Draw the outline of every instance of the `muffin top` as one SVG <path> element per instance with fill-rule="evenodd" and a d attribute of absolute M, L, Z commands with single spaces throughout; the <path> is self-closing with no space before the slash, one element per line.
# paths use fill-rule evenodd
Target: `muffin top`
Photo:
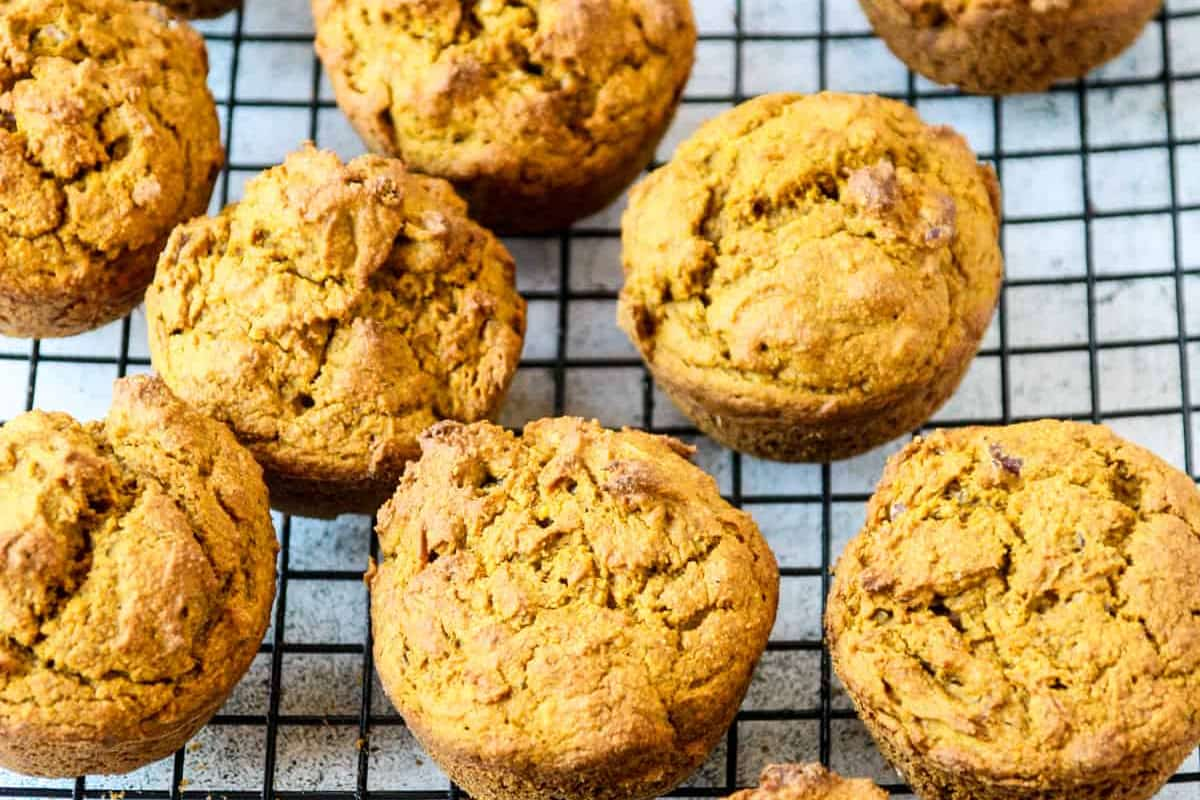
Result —
<path fill-rule="evenodd" d="M 723 501 L 712 478 L 686 460 L 692 449 L 676 440 L 631 430 L 615 432 L 573 417 L 530 422 L 519 437 L 489 423 L 436 425 L 421 437 L 423 457 L 408 468 L 395 496 L 379 514 L 381 562 L 370 577 L 378 668 L 390 697 L 420 737 L 436 737 L 440 749 L 487 760 L 502 759 L 509 769 L 578 770 L 618 760 L 630 771 L 661 768 L 662 752 L 693 753 L 727 725 L 772 627 L 778 596 L 778 571 L 773 557 L 750 517 Z"/>
<path fill-rule="evenodd" d="M 941 431 L 915 441 L 890 461 L 868 509 L 866 524 L 839 561 L 826 621 L 839 674 L 859 702 L 906 747 L 949 768 L 1014 779 L 1051 775 L 1085 782 L 1096 772 L 1165 748 L 1192 747 L 1200 731 L 1200 493 L 1188 478 L 1142 448 L 1121 440 L 1106 428 L 1072 422 L 1042 421 L 1006 427 Z"/>
<path fill-rule="evenodd" d="M 783 765 L 770 765 L 763 770 L 758 788 L 738 792 L 730 796 L 729 800 L 886 800 L 888 794 L 866 779 L 845 779 L 817 764 L 787 764 Z"/>
<path fill-rule="evenodd" d="M 874 411 L 932 383 L 941 366 L 971 353 L 989 320 L 998 295 L 1002 267 L 997 238 L 998 187 L 991 169 L 978 164 L 963 139 L 948 128 L 926 126 L 909 106 L 879 97 L 825 93 L 817 95 L 768 95 L 749 101 L 709 122 L 679 148 L 671 162 L 635 187 L 623 221 L 625 285 L 620 297 L 619 322 L 652 366 L 734 414 L 787 406 L 802 414 L 834 415 L 846 410 Z"/>
<path fill-rule="evenodd" d="M 276 544 L 260 469 L 224 427 L 188 409 L 158 380 L 140 376 L 118 381 L 106 421 L 81 424 L 64 414 L 35 411 L 18 416 L 0 429 L 0 552 L 0 679 L 0 732 L 14 737 L 27 728 L 88 729 L 101 738 L 143 737 L 201 712 L 229 691 L 250 662 L 265 631 L 274 594 Z"/>
<path fill-rule="evenodd" d="M 0 4 L 0 281 L 25 287 L 32 293 L 47 285 L 75 284 L 129 252 L 161 242 L 176 222 L 204 210 L 222 157 L 215 106 L 206 85 L 207 63 L 203 38 L 156 3 L 121 0 L 10 0 Z"/>
<path fill-rule="evenodd" d="M 433 0 L 399 4 L 385 0 L 313 0 L 318 51 L 330 75 L 340 101 L 374 150 L 396 153 L 420 170 L 458 181 L 469 181 L 481 175 L 502 176 L 512 183 L 564 183 L 573 175 L 590 175 L 617 169 L 628 157 L 629 142 L 641 142 L 645 130 L 657 128 L 671 111 L 691 68 L 696 34 L 688 0 L 479 0 Z"/>
<path fill-rule="evenodd" d="M 418 454 L 416 434 L 441 418 L 476 420 L 494 412 L 515 369 L 524 334 L 524 302 L 515 291 L 513 260 L 496 238 L 467 218 L 464 203 L 444 181 L 408 173 L 398 160 L 366 155 L 343 165 L 336 155 L 308 147 L 247 183 L 244 199 L 211 218 L 198 218 L 174 230 L 146 299 L 153 363 L 178 396 L 229 425 L 266 467 L 285 473 L 351 480 L 379 474 L 399 476 L 403 463 Z"/>

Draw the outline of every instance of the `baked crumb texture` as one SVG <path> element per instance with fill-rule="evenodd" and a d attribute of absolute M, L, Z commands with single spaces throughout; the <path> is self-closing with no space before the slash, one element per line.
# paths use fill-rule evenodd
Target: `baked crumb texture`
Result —
<path fill-rule="evenodd" d="M 228 425 L 263 465 L 274 506 L 302 514 L 324 516 L 350 511 L 373 513 L 394 491 L 406 461 L 418 455 L 417 434 L 441 418 L 475 421 L 495 413 L 517 367 L 525 329 L 525 304 L 515 290 L 512 257 L 494 236 L 467 218 L 465 205 L 447 182 L 407 172 L 399 160 L 368 155 L 343 164 L 335 154 L 307 147 L 249 182 L 242 201 L 209 218 L 197 218 L 177 228 L 166 247 L 146 299 L 152 363 L 179 397 Z"/>
<path fill-rule="evenodd" d="M 473 218 L 503 233 L 557 230 L 608 205 L 629 185 L 650 160 L 675 111 L 692 66 L 696 32 L 689 0 L 433 0 L 403 4 L 382 0 L 313 0 L 317 50 L 331 79 L 339 105 L 373 151 L 400 156 L 413 170 L 449 179 L 469 202 Z"/>
<path fill-rule="evenodd" d="M 740 791 L 730 796 L 727 800 L 887 800 L 888 794 L 867 779 L 845 779 L 817 764 L 782 764 L 766 766 L 761 775 L 759 788 Z"/>
<path fill-rule="evenodd" d="M 1138 800 L 1151 797 L 1200 741 L 1200 493 L 1188 477 L 1103 427 L 1070 422 L 1043 421 L 1000 428 L 971 428 L 937 432 L 911 444 L 890 461 L 868 508 L 866 524 L 838 562 L 826 623 L 835 668 L 884 754 L 926 800 L 1028 800 Z"/>
<path fill-rule="evenodd" d="M 171 227 L 205 210 L 223 158 L 215 106 L 206 84 L 207 56 L 201 36 L 158 4 L 123 0 L 8 0 L 0 4 L 0 334 L 24 337 L 67 336 L 100 326 L 129 312 L 140 300 Z"/>
<path fill-rule="evenodd" d="M 260 468 L 224 427 L 195 413 L 173 397 L 159 380 L 140 376 L 118 381 L 106 421 L 81 424 L 65 414 L 34 411 L 19 416 L 0 428 L 0 624 L 0 766 L 49 778 L 129 771 L 172 754 L 213 715 L 252 662 L 266 628 L 274 595 L 276 543 Z"/>
<path fill-rule="evenodd" d="M 1162 5 L 1162 0 L 859 0 L 876 32 L 907 66 L 936 82 L 955 85 L 971 93 L 1002 94 L 1043 91 L 1059 80 L 1079 78 L 1129 48 Z"/>
<path fill-rule="evenodd" d="M 394 498 L 379 513 L 381 562 L 369 576 L 376 661 L 385 689 L 415 735 L 455 781 L 483 800 L 636 800 L 665 794 L 701 765 L 731 723 L 772 628 L 778 599 L 778 572 L 774 558 L 750 517 L 723 501 L 712 478 L 686 460 L 692 449 L 675 440 L 630 430 L 615 432 L 577 418 L 531 422 L 520 437 L 491 424 L 439 423 L 422 436 L 423 457 L 408 469 Z"/>
<path fill-rule="evenodd" d="M 953 393 L 974 355 L 997 301 L 1003 269 L 998 237 L 999 188 L 991 168 L 979 164 L 962 137 L 949 128 L 925 125 L 908 105 L 874 96 L 825 93 L 811 96 L 775 94 L 751 100 L 709 122 L 677 150 L 673 160 L 636 186 L 622 223 L 625 285 L 620 295 L 618 321 L 640 351 L 659 385 L 705 433 L 730 447 L 762 457 L 793 461 L 818 461 L 855 455 L 916 428 Z"/>

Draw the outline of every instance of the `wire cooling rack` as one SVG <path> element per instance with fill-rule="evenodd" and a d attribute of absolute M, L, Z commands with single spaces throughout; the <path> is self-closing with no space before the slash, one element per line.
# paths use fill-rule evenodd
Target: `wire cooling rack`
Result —
<path fill-rule="evenodd" d="M 694 0 L 702 32 L 695 73 L 659 160 L 703 120 L 758 92 L 832 89 L 881 92 L 914 103 L 928 120 L 955 124 L 1002 176 L 1008 277 L 996 319 L 962 387 L 933 424 L 998 423 L 1046 415 L 1104 421 L 1196 476 L 1200 453 L 1200 57 L 1200 0 L 1172 0 L 1132 50 L 1088 79 L 1035 96 L 1003 99 L 965 97 L 912 76 L 872 35 L 854 0 Z M 637 357 L 613 323 L 619 267 L 619 205 L 560 235 L 510 240 L 531 314 L 526 352 L 501 421 L 514 426 L 541 415 L 571 413 L 681 436 L 699 445 L 699 458 L 732 501 L 752 511 L 780 559 L 783 577 L 779 623 L 737 722 L 707 765 L 673 797 L 718 797 L 754 781 L 760 766 L 775 760 L 819 760 L 848 774 L 872 776 L 898 795 L 905 791 L 877 754 L 835 681 L 819 636 L 830 564 L 856 528 L 883 461 L 899 444 L 834 465 L 776 465 L 729 453 L 702 439 L 654 388 Z M 271 629 L 249 674 L 215 720 L 178 755 L 127 776 L 44 782 L 0 772 L 0 797 L 441 799 L 463 797 L 410 738 L 374 678 L 363 571 L 369 554 L 371 519 L 347 516 L 333 522 L 276 517 L 282 543 L 280 588 Z M 307 0 L 247 0 L 246 10 L 204 25 L 229 161 L 212 208 L 239 197 L 245 178 L 279 161 L 305 137 L 350 156 L 361 151 L 313 57 Z M 39 342 L 0 339 L 0 420 L 35 406 L 67 410 L 87 419 L 105 414 L 112 377 L 150 369 L 141 311 L 122 321 L 74 339 Z M 1200 799 L 1200 763 L 1194 753 L 1160 797 Z"/>

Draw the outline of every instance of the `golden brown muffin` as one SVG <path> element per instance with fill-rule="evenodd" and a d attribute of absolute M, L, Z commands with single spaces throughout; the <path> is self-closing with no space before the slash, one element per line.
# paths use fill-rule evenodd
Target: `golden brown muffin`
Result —
<path fill-rule="evenodd" d="M 991 168 L 979 165 L 963 139 L 949 128 L 926 126 L 909 106 L 879 97 L 825 93 L 809 96 L 779 94 L 759 97 L 711 120 L 678 150 L 672 161 L 635 187 L 622 223 L 625 284 L 619 300 L 619 324 L 636 344 L 659 385 L 706 434 L 734 449 L 777 460 L 810 461 L 847 458 L 916 428 L 954 392 L 978 346 L 998 298 L 1002 272 L 998 235 L 998 186 Z"/>
<path fill-rule="evenodd" d="M 890 461 L 868 509 L 866 523 L 837 565 L 826 622 L 834 666 L 881 749 L 924 800 L 1141 800 L 1151 797 L 1200 740 L 1200 493 L 1188 477 L 1101 426 L 1048 420 L 1006 427 L 941 431 L 915 441 Z"/>
<path fill-rule="evenodd" d="M 393 492 L 406 462 L 419 454 L 416 435 L 440 418 L 474 421 L 494 414 L 517 366 L 524 335 L 524 302 L 515 290 L 513 259 L 494 236 L 467 218 L 465 205 L 445 181 L 408 173 L 398 160 L 368 155 L 344 164 L 333 154 L 308 147 L 248 183 L 244 199 L 211 218 L 199 218 L 177 228 L 164 251 L 146 303 L 153 365 L 181 398 L 228 425 L 263 465 L 276 508 L 322 517 L 350 511 L 373 513 Z"/>
<path fill-rule="evenodd" d="M 260 469 L 227 429 L 187 408 L 158 380 L 141 376 L 117 381 L 106 421 L 81 424 L 64 414 L 35 411 L 19 416 L 0 428 L 0 580 L 0 767 L 53 778 L 129 771 L 174 753 L 216 712 L 252 662 L 267 626 L 274 594 L 276 544 Z"/>
<path fill-rule="evenodd" d="M 90 329 L 124 315 L 139 302 L 172 226 L 205 210 L 223 158 L 214 101 L 206 85 L 207 61 L 203 40 L 195 31 L 156 4 L 123 0 L 8 0 L 0 4 L 0 335 L 28 337 L 66 336 Z"/>
<path fill-rule="evenodd" d="M 765 767 L 760 778 L 760 786 L 756 789 L 744 790 L 731 795 L 727 800 L 886 800 L 888 794 L 866 779 L 845 779 L 817 764 L 784 764 Z"/>
<path fill-rule="evenodd" d="M 859 0 L 874 29 L 894 53 L 912 69 L 939 83 L 956 85 L 966 91 L 983 94 L 1006 94 L 1043 91 L 1058 80 L 1078 78 L 1129 48 L 1162 5 L 1162 0 Z"/>
<path fill-rule="evenodd" d="M 241 0 L 155 0 L 177 14 L 192 19 L 217 17 L 242 6 Z"/>
<path fill-rule="evenodd" d="M 386 691 L 414 734 L 452 778 L 482 800 L 637 800 L 666 793 L 702 763 L 733 719 L 775 619 L 779 581 L 775 560 L 750 517 L 723 501 L 712 478 L 686 460 L 693 449 L 675 440 L 630 430 L 615 432 L 573 417 L 530 422 L 520 437 L 491 424 L 439 423 L 421 436 L 422 458 L 411 466 L 379 518 L 381 562 L 369 575 L 376 665 Z"/>
<path fill-rule="evenodd" d="M 696 33 L 689 0 L 480 0 L 435 0 L 397 5 L 389 0 L 313 0 L 317 50 L 330 76 L 339 104 L 372 150 L 401 156 L 412 169 L 451 180 L 469 202 L 473 218 L 502 232 L 536 232 L 561 228 L 608 205 L 629 185 L 650 160 L 673 115 L 691 69 Z"/>

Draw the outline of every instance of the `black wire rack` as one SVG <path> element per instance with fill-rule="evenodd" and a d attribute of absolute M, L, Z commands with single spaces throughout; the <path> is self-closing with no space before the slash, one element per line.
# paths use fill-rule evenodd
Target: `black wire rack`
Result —
<path fill-rule="evenodd" d="M 713 78 L 685 96 L 679 122 L 713 115 L 763 89 L 848 88 L 899 97 L 929 116 L 961 106 L 981 157 L 994 163 L 1007 191 L 1071 181 L 1073 202 L 1045 209 L 1006 202 L 1003 235 L 1010 267 L 995 323 L 958 398 L 935 419 L 937 425 L 994 424 L 1048 415 L 1107 422 L 1159 451 L 1198 480 L 1200 423 L 1200 335 L 1200 0 L 1171 0 L 1121 66 L 1027 99 L 968 98 L 919 79 L 888 56 L 846 0 L 694 0 L 701 20 L 700 46 Z M 420 755 L 375 681 L 362 570 L 373 544 L 367 519 L 344 518 L 333 524 L 278 516 L 281 578 L 273 623 L 250 675 L 200 738 L 170 759 L 124 779 L 93 777 L 39 783 L 0 772 L 0 797 L 96 798 L 294 798 L 438 800 L 465 796 Z M 745 705 L 709 764 L 673 797 L 718 797 L 754 781 L 758 766 L 771 761 L 819 760 L 849 774 L 873 776 L 898 796 L 906 791 L 875 753 L 831 672 L 818 627 L 834 558 L 857 524 L 886 449 L 846 464 L 775 468 L 707 444 L 700 455 L 730 500 L 753 511 L 780 556 L 783 580 L 781 619 Z M 616 216 L 609 212 L 556 236 L 511 240 L 531 314 L 530 337 L 506 423 L 551 413 L 584 413 L 705 443 L 657 392 L 633 351 L 591 341 L 592 323 L 611 327 L 619 273 Z M 306 14 L 279 0 L 247 0 L 253 7 L 203 27 L 211 52 L 225 59 L 213 77 L 230 163 L 220 181 L 214 207 L 236 198 L 240 179 L 272 165 L 239 158 L 238 136 L 255 138 L 255 125 L 283 125 L 297 136 L 328 144 L 328 122 L 340 119 L 317 61 L 306 51 L 300 69 L 284 70 L 285 97 L 258 97 L 238 86 L 247 64 L 273 47 L 309 48 L 312 38 Z M 8 382 L 8 409 L 57 406 L 46 374 L 75 368 L 80 392 L 108 401 L 108 378 L 149 369 L 135 314 L 109 330 L 117 352 L 52 343 L 0 342 L 0 379 Z M 1194 753 L 1163 795 L 1200 800 L 1200 763 Z M 1011 122 L 1031 105 L 1067 110 L 1035 137 Z M 847 74 L 867 51 L 888 74 Z M 607 405 L 616 396 L 629 407 L 614 420 Z M 1115 174 L 1144 188 L 1131 195 Z"/>

